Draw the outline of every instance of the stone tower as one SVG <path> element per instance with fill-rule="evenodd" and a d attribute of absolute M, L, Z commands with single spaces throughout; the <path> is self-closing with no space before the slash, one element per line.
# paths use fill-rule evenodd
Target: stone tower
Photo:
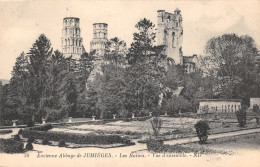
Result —
<path fill-rule="evenodd" d="M 73 56 L 72 57 L 72 58 L 78 60 L 80 57 L 85 51 L 84 46 L 83 48 L 82 41 L 83 41 L 81 37 L 80 26 L 80 19 L 75 17 L 67 17 L 63 19 L 63 23 L 62 36 L 61 41 L 62 39 L 62 52 L 65 57 Z"/>
<path fill-rule="evenodd" d="M 101 66 L 104 61 L 103 56 L 105 55 L 106 49 L 106 45 L 108 41 L 107 36 L 107 29 L 108 25 L 105 23 L 94 23 L 93 26 L 93 38 L 91 42 L 90 43 L 90 51 L 96 51 L 95 55 L 96 59 L 94 62 L 94 68 L 91 72 L 89 78 L 90 81 L 93 81 L 97 73 L 102 74 Z"/>
<path fill-rule="evenodd" d="M 93 26 L 93 38 L 91 42 L 90 43 L 90 49 L 91 51 L 96 50 L 96 54 L 98 54 L 100 56 L 104 56 L 106 49 L 106 44 L 108 40 L 107 37 L 107 29 L 108 25 L 105 23 L 94 23 Z"/>
<path fill-rule="evenodd" d="M 182 19 L 181 12 L 178 8 L 173 12 L 175 13 L 169 13 L 164 10 L 158 10 L 157 13 L 157 45 L 165 45 L 165 54 L 174 61 L 174 64 L 179 64 L 183 65 L 183 57 L 182 48 L 183 38 L 183 34 Z"/>

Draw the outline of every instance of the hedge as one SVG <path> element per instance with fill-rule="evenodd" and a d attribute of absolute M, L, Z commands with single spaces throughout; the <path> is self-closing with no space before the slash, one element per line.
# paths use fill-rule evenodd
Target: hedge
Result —
<path fill-rule="evenodd" d="M 12 130 L 0 130 L 0 135 L 2 135 L 12 133 Z"/>
<path fill-rule="evenodd" d="M 48 131 L 48 130 L 52 129 L 52 125 L 50 124 L 46 124 L 44 125 L 32 127 L 28 128 L 31 130 L 44 131 Z"/>
<path fill-rule="evenodd" d="M 149 151 L 160 152 L 161 148 L 162 150 L 163 144 L 163 140 L 161 140 L 149 139 L 147 142 L 147 148 Z"/>
<path fill-rule="evenodd" d="M 131 144 L 131 141 L 127 139 L 124 139 L 117 135 L 100 135 L 90 134 L 70 133 L 63 132 L 47 131 L 48 132 L 44 131 L 31 130 L 30 128 L 27 128 L 23 130 L 22 135 L 24 138 L 28 138 L 41 139 L 41 140 L 45 138 L 50 141 L 59 141 L 62 139 L 66 142 L 68 142 L 78 144 L 111 144 L 120 143 Z"/>
<path fill-rule="evenodd" d="M 24 145 L 21 141 L 17 141 L 13 139 L 0 139 L 0 152 L 11 153 L 22 153 L 24 150 Z"/>

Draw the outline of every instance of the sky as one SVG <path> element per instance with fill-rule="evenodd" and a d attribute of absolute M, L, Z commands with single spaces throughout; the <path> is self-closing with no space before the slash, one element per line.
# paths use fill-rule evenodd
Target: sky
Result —
<path fill-rule="evenodd" d="M 140 19 L 145 18 L 150 19 L 156 26 L 157 20 L 157 10 L 164 10 L 172 13 L 176 8 L 180 8 L 183 19 L 183 27 L 184 31 L 183 44 L 183 52 L 186 57 L 195 54 L 203 55 L 204 46 L 210 38 L 221 35 L 225 33 L 235 33 L 239 35 L 248 35 L 254 38 L 257 46 L 260 46 L 260 0 L 213 1 L 206 0 L 198 1 L 181 0 L 173 1 L 146 1 L 136 0 L 132 1 L 128 0 L 120 1 L 82 1 L 63 0 L 51 1 L 25 1 L 21 0 L 17 1 L 0 1 L 0 79 L 11 79 L 11 72 L 17 58 L 21 52 L 27 53 L 40 34 L 45 34 L 50 40 L 54 49 L 61 50 L 62 23 L 64 17 L 80 17 L 81 36 L 83 39 L 83 44 L 88 52 L 90 47 L 90 42 L 93 37 L 93 23 L 101 22 L 108 24 L 108 38 L 118 37 L 126 42 L 129 48 L 133 38 L 133 34 L 136 30 L 135 25 Z"/>

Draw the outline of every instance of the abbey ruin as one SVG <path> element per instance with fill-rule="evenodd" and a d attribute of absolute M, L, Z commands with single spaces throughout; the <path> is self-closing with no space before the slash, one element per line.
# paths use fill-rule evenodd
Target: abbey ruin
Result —
<path fill-rule="evenodd" d="M 176 64 L 183 65 L 188 73 L 194 72 L 198 59 L 197 55 L 195 54 L 191 56 L 183 56 L 182 46 L 183 42 L 183 27 L 182 23 L 183 19 L 181 13 L 181 12 L 178 8 L 172 13 L 167 12 L 164 10 L 157 10 L 157 36 L 156 41 L 158 46 L 163 45 L 165 46 L 164 50 L 164 54 L 168 55 L 168 64 Z M 66 58 L 67 57 L 72 56 L 73 59 L 78 60 L 82 54 L 86 52 L 84 47 L 82 43 L 83 40 L 80 34 L 80 19 L 75 17 L 67 17 L 63 19 L 62 39 L 62 52 Z M 105 54 L 106 50 L 106 44 L 108 41 L 108 32 L 107 30 L 108 24 L 104 23 L 93 23 L 93 38 L 90 44 L 90 51 L 94 51 L 95 49 L 97 60 L 94 65 L 94 69 L 91 73 L 90 78 L 93 78 L 96 73 L 100 71 L 100 66 L 102 62 L 102 58 Z"/>

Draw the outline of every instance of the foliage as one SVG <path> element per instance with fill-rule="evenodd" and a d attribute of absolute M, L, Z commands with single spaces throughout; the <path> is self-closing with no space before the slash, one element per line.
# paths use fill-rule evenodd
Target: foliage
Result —
<path fill-rule="evenodd" d="M 204 143 L 206 142 L 204 141 L 206 141 L 208 137 L 208 133 L 209 127 L 208 122 L 204 120 L 201 120 L 197 122 L 194 126 L 196 130 L 197 135 L 199 138 L 201 144 Z"/>
<path fill-rule="evenodd" d="M 236 116 L 239 124 L 239 127 L 244 127 L 246 124 L 246 106 L 242 106 L 240 110 L 235 111 Z"/>
<path fill-rule="evenodd" d="M 20 141 L 20 136 L 17 134 L 18 135 L 14 135 L 13 139 L 17 141 Z"/>
<path fill-rule="evenodd" d="M 175 97 L 168 99 L 165 103 L 166 112 L 171 116 L 175 115 L 181 112 L 182 113 L 186 112 L 190 112 L 192 109 L 192 105 L 188 100 L 181 96 L 179 97 Z"/>
<path fill-rule="evenodd" d="M 58 145 L 58 147 L 65 147 L 66 145 L 65 141 L 62 139 L 60 139 Z"/>
<path fill-rule="evenodd" d="M 163 140 L 161 140 L 149 139 L 147 142 L 147 147 L 148 151 L 160 152 L 161 148 L 162 150 L 163 144 Z"/>
<path fill-rule="evenodd" d="M 259 72 L 259 52 L 255 44 L 255 42 L 251 37 L 247 36 L 240 36 L 240 37 L 235 34 L 225 34 L 218 37 L 211 38 L 207 43 L 205 50 L 206 56 L 204 59 L 204 65 L 201 67 L 204 68 L 204 72 L 214 78 L 215 84 L 212 85 L 212 89 L 216 97 L 223 98 L 232 99 L 243 99 L 244 103 L 248 105 L 249 103 L 249 98 L 252 96 L 256 96 L 260 92 L 255 91 L 258 85 L 259 85 L 259 81 L 255 77 Z"/>
<path fill-rule="evenodd" d="M 12 130 L 0 130 L 0 135 L 2 135 L 12 133 Z"/>
<path fill-rule="evenodd" d="M 18 134 L 21 135 L 22 133 L 22 129 L 19 129 Z"/>
<path fill-rule="evenodd" d="M 17 57 L 15 65 L 12 72 L 12 77 L 9 84 L 4 85 L 0 85 L 0 99 L 1 119 L 3 123 L 8 124 L 12 120 L 19 120 L 22 124 L 26 124 L 30 127 L 34 126 L 35 121 L 41 122 L 43 118 L 52 121 L 70 116 L 76 117 L 79 116 L 84 116 L 86 111 L 85 97 L 86 89 L 86 81 L 88 77 L 91 66 L 90 60 L 91 58 L 91 54 L 84 53 L 77 62 L 70 57 L 66 58 L 57 50 L 53 52 L 50 41 L 45 35 L 41 34 L 32 46 L 27 54 L 23 52 Z"/>
<path fill-rule="evenodd" d="M 34 143 L 35 139 L 32 137 L 28 138 L 28 141 L 26 142 L 30 143 Z"/>
<path fill-rule="evenodd" d="M 50 143 L 48 138 L 46 137 L 45 136 L 42 140 L 42 144 L 45 145 L 49 145 Z"/>
<path fill-rule="evenodd" d="M 33 146 L 31 142 L 28 142 L 25 147 L 25 151 L 33 150 Z"/>
<path fill-rule="evenodd" d="M 44 125 L 36 126 L 28 129 L 32 130 L 43 131 L 47 131 L 51 129 L 52 129 L 52 125 L 50 124 L 46 124 Z"/>
<path fill-rule="evenodd" d="M 24 145 L 21 141 L 17 141 L 13 139 L 0 139 L 0 152 L 11 153 L 22 153 L 24 150 Z"/>
<path fill-rule="evenodd" d="M 155 117 L 151 119 L 150 122 L 155 136 L 157 137 L 159 134 L 159 132 L 161 128 L 163 123 L 161 119 L 159 117 Z"/>
<path fill-rule="evenodd" d="M 255 115 L 256 123 L 259 124 L 260 112 L 259 106 L 256 104 L 254 105 L 253 106 L 253 111 Z"/>
<path fill-rule="evenodd" d="M 110 144 L 121 143 L 130 144 L 130 141 L 126 139 L 121 138 L 120 136 L 114 135 L 102 135 L 86 134 L 68 133 L 64 132 L 46 131 L 48 132 L 42 131 L 31 130 L 26 128 L 23 132 L 23 136 L 24 138 L 28 138 L 32 137 L 36 139 L 43 139 L 47 141 L 58 141 L 62 139 L 66 142 L 68 142 L 78 144 Z"/>

